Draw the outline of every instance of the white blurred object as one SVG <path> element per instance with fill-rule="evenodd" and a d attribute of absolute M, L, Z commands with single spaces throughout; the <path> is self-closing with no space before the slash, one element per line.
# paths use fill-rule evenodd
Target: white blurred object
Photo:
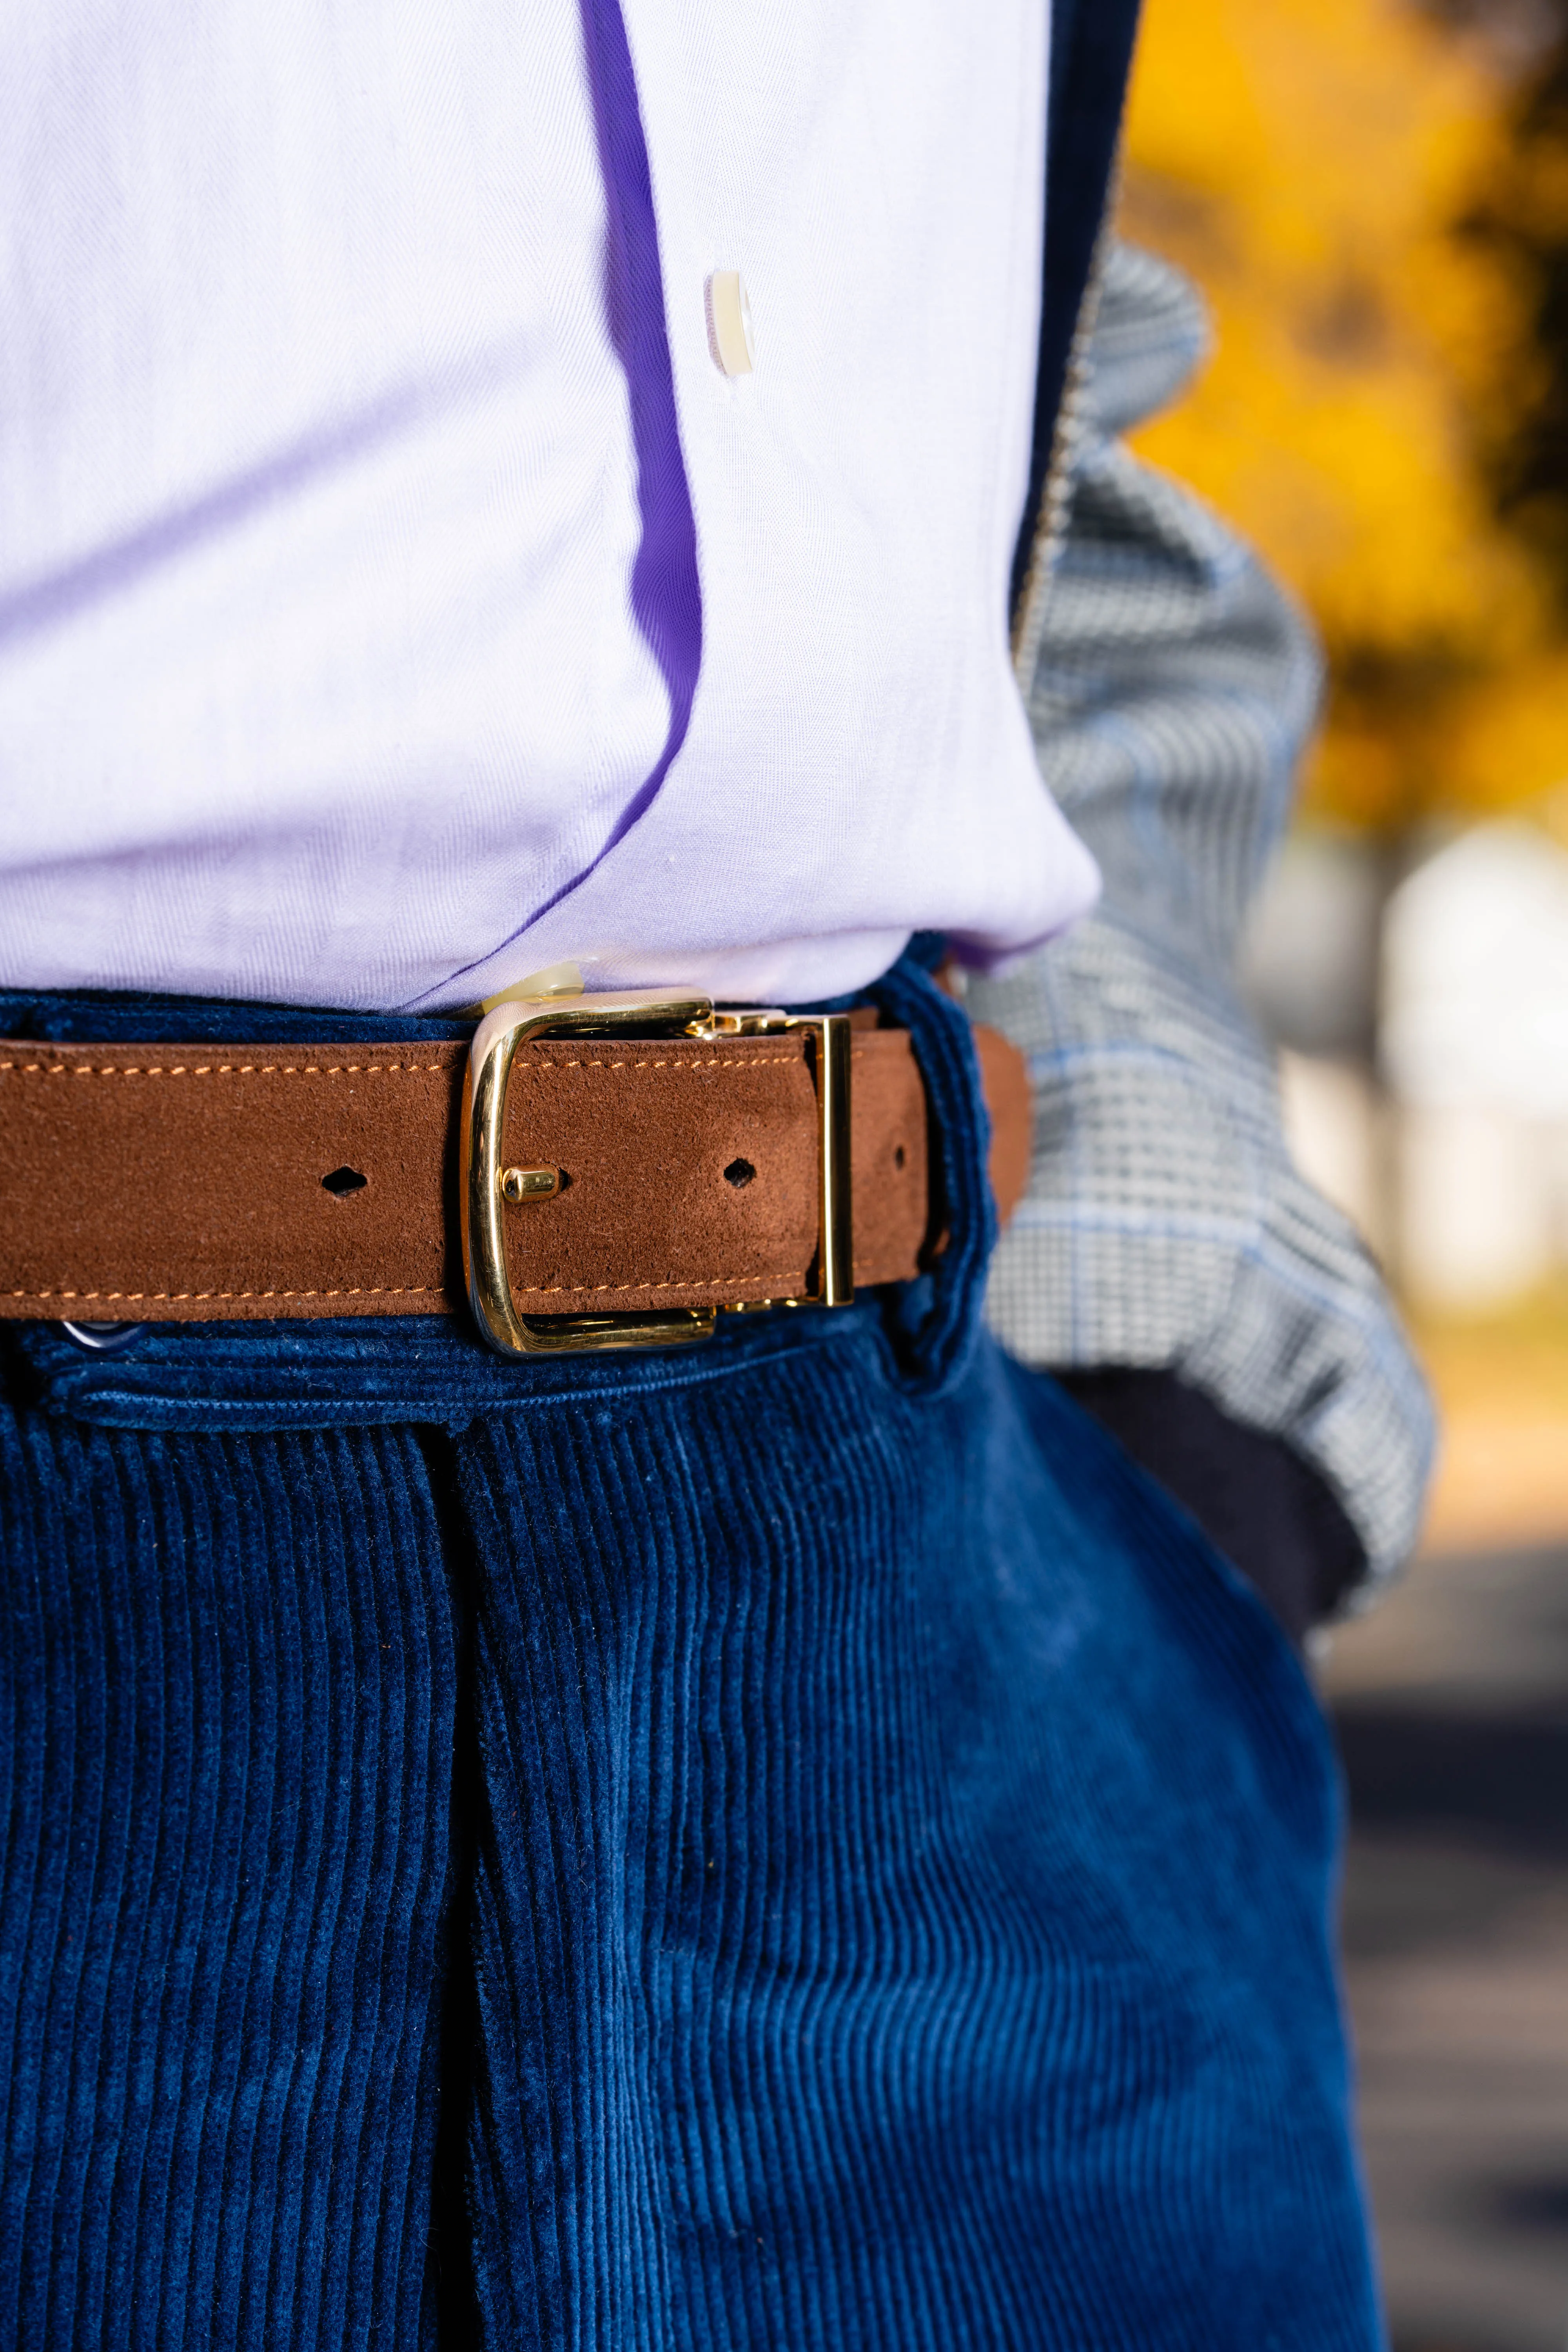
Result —
<path fill-rule="evenodd" d="M 1521 823 L 1479 826 L 1447 845 L 1410 875 L 1390 898 L 1384 925 L 1382 1039 L 1384 1069 L 1400 1107 L 1399 1263 L 1409 1290 L 1434 1306 L 1480 1311 L 1528 1291 L 1568 1255 L 1568 856 L 1545 835 Z"/>
<path fill-rule="evenodd" d="M 1380 1255 L 1387 1244 L 1381 1163 L 1382 1111 L 1373 1076 L 1364 1066 L 1284 1050 L 1278 1055 L 1282 1110 L 1287 1141 L 1300 1172 L 1354 1223 Z"/>
<path fill-rule="evenodd" d="M 1545 835 L 1521 824 L 1497 823 L 1466 833 L 1414 871 L 1392 895 L 1385 916 L 1382 1035 L 1385 1068 L 1395 1092 L 1407 1103 L 1477 1109 L 1483 1106 L 1529 1120 L 1568 1119 L 1568 856 Z"/>
<path fill-rule="evenodd" d="M 1524 1294 L 1550 1273 L 1557 1255 L 1552 1154 L 1544 1147 L 1551 1132 L 1511 1114 L 1484 1106 L 1408 1106 L 1399 1124 L 1400 1268 L 1411 1295 L 1436 1307 L 1479 1312 Z"/>

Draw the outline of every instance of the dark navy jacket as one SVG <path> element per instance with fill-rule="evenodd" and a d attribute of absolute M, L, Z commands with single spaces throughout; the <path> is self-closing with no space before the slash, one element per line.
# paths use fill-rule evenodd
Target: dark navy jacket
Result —
<path fill-rule="evenodd" d="M 1011 603 L 1017 607 L 1044 500 L 1057 423 L 1064 394 L 1072 344 L 1090 278 L 1096 244 L 1108 203 L 1138 16 L 1140 0 L 1055 0 L 1052 17 L 1044 259 L 1044 295 L 1028 496 L 1015 557 Z"/>

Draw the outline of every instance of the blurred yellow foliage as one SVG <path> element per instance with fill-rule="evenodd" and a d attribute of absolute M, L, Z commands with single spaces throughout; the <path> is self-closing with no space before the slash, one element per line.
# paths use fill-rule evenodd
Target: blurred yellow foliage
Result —
<path fill-rule="evenodd" d="M 1521 289 L 1486 242 L 1458 233 L 1500 154 L 1512 86 L 1506 64 L 1477 44 L 1389 0 L 1149 0 L 1129 112 L 1123 229 L 1194 276 L 1214 310 L 1216 348 L 1193 393 L 1137 436 L 1142 454 L 1196 487 L 1249 535 L 1312 611 L 1331 655 L 1330 722 L 1310 789 L 1324 813 L 1390 828 L 1443 810 L 1518 803 L 1568 778 L 1568 659 L 1557 610 L 1530 553 L 1496 521 L 1475 455 L 1475 418 L 1529 360 Z M 1531 189 L 1539 211 L 1568 210 L 1568 163 L 1559 183 Z"/>

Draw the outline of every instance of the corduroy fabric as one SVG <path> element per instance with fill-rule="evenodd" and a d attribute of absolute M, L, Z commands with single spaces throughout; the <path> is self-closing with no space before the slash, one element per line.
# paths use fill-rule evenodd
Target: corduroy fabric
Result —
<path fill-rule="evenodd" d="M 1279 1628 L 1195 1531 L 1058 1389 L 973 1331 L 981 1252 L 931 1313 L 939 1361 L 878 1305 L 737 1322 L 703 1351 L 510 1367 L 454 1325 L 165 1329 L 106 1360 L 35 1326 L 10 1341 L 0 1490 L 7 1601 L 0 1702 L 7 1830 L 0 1891 L 0 2051 L 5 2053 L 0 2339 L 42 2347 L 489 2347 L 637 2352 L 1053 2347 L 1355 2352 L 1379 2344 L 1329 1929 L 1339 1803 L 1321 1717 Z M 973 1157 L 974 1103 L 951 1167 Z"/>
<path fill-rule="evenodd" d="M 7 1412 L 0 1464 L 6 1601 L 0 1706 L 5 1840 L 0 1890 L 0 2046 L 5 2070 L 0 2212 L 0 2341 L 18 2346 L 404 2345 L 419 2341 L 437 2096 L 437 1947 L 446 1894 L 455 1686 L 447 1577 L 417 1444 L 410 1432 L 155 1435 Z"/>

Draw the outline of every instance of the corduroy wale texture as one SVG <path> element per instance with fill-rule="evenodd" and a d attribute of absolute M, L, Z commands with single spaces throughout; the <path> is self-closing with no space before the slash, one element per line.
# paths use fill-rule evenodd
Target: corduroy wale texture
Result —
<path fill-rule="evenodd" d="M 1329 1932 L 1339 1802 L 1322 1721 L 1287 1642 L 1190 1525 L 1048 1381 L 1011 1362 L 976 1324 L 984 1255 L 961 1231 L 931 1297 L 737 1322 L 702 1351 L 510 1366 L 430 1323 L 169 1329 L 100 1360 L 39 1326 L 12 1335 L 0 1452 L 6 1612 L 0 1687 L 5 1836 L 0 1886 L 0 2341 L 46 2347 L 573 2347 L 573 2352 L 1132 2347 L 1333 2352 L 1379 2344 Z M 981 1120 L 951 1012 L 902 975 L 945 1106 L 944 1175 L 960 1223 L 973 1209 Z"/>

